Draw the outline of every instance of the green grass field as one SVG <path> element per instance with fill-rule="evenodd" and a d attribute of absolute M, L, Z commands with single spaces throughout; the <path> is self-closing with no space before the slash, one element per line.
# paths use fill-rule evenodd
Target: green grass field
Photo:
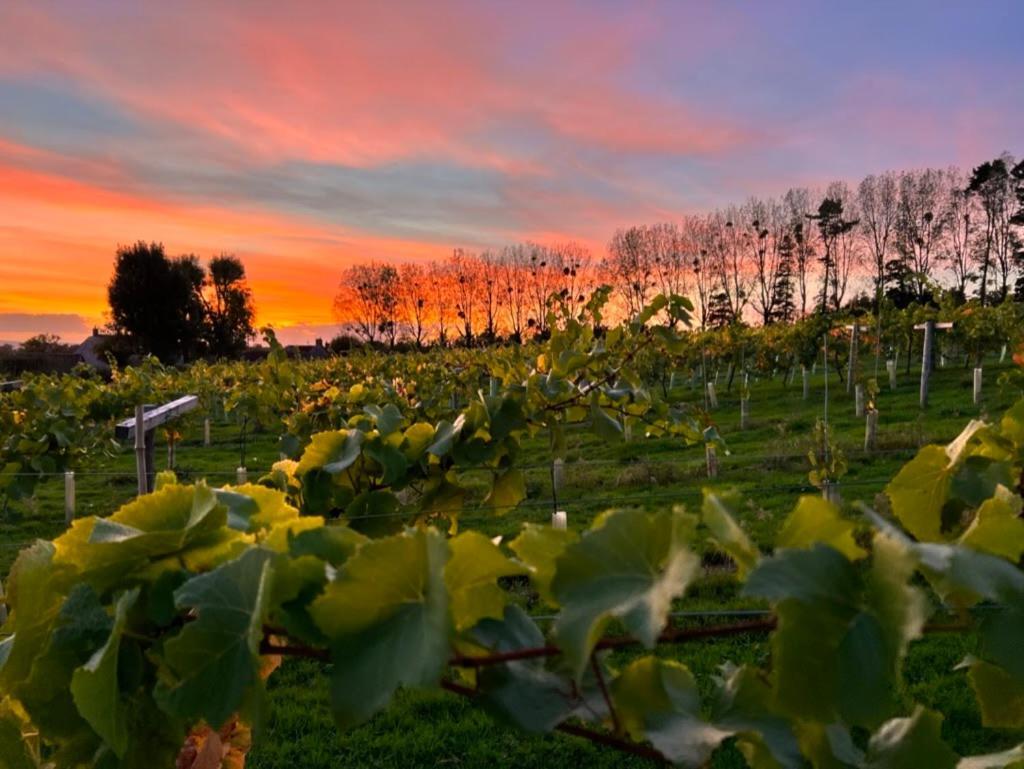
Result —
<path fill-rule="evenodd" d="M 265 769 L 347 767 L 631 767 L 648 763 L 569 736 L 528 736 L 499 722 L 452 694 L 403 692 L 389 709 L 362 727 L 340 736 L 330 720 L 324 667 L 311 662 L 289 661 L 270 680 L 270 714 L 250 758 L 250 766 Z M 731 453 L 720 457 L 720 476 L 712 485 L 737 487 L 747 497 L 742 523 L 762 548 L 770 548 L 774 533 L 800 493 L 818 493 L 806 482 L 811 430 L 822 411 L 824 378 L 819 370 L 807 401 L 802 400 L 799 378 L 787 388 L 780 378 L 752 383 L 750 429 L 739 431 L 738 381 L 730 392 L 719 382 L 719 408 L 712 413 Z M 996 380 L 1003 368 L 994 361 L 986 365 L 984 399 L 980 407 L 971 404 L 971 369 L 942 368 L 933 373 L 931 405 L 924 413 L 918 407 L 918 372 L 901 373 L 896 393 L 884 386 L 879 398 L 878 450 L 867 456 L 863 450 L 864 421 L 854 415 L 853 398 L 834 374 L 830 379 L 830 415 L 833 433 L 845 451 L 851 468 L 840 487 L 849 514 L 857 501 L 872 504 L 889 479 L 924 443 L 949 441 L 972 417 L 998 417 L 1020 394 L 1001 391 Z M 703 449 L 665 440 L 636 440 L 611 447 L 582 431 L 572 438 L 558 508 L 568 511 L 570 526 L 582 527 L 605 508 L 631 506 L 652 510 L 680 503 L 695 509 L 706 479 Z M 963 754 L 1005 746 L 1011 736 L 982 728 L 964 674 L 952 670 L 968 651 L 970 637 L 931 636 L 913 645 L 906 667 L 908 695 L 947 714 L 944 735 Z M 19 547 L 36 537 L 53 538 L 63 529 L 63 484 L 56 479 L 43 484 L 32 504 L 13 505 L 0 523 L 0 574 L 7 571 Z M 546 441 L 528 441 L 521 462 L 528 467 L 528 498 L 514 513 L 498 518 L 470 507 L 461 518 L 461 526 L 512 537 L 523 521 L 548 522 L 552 508 Z M 232 482 L 239 458 L 236 429 L 228 424 L 215 425 L 213 447 L 201 447 L 199 422 L 184 425 L 185 440 L 178 446 L 177 471 L 183 480 L 206 478 L 215 485 Z M 135 495 L 134 459 L 130 449 L 78 472 L 78 515 L 108 514 Z M 705 682 L 722 662 L 765 661 L 768 650 L 760 637 L 739 637 L 662 649 L 660 653 L 683 660 Z M 758 607 L 739 598 L 736 583 L 726 571 L 718 569 L 677 607 L 682 610 L 713 610 Z M 276 459 L 276 435 L 268 432 L 250 439 L 247 462 L 253 479 Z M 727 748 L 715 755 L 715 767 L 744 766 L 742 759 Z M 700 390 L 680 389 L 697 401 Z M 621 653 L 612 658 L 613 664 L 629 658 Z M 482 493 L 485 476 L 481 474 L 477 490 Z M 689 617 L 680 622 L 708 621 Z"/>

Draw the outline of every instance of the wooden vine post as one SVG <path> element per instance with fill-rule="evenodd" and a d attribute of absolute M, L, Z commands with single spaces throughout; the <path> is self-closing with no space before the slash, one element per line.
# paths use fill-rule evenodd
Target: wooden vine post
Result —
<path fill-rule="evenodd" d="M 923 330 L 924 336 L 922 350 L 922 364 L 919 397 L 919 404 L 922 409 L 927 407 L 930 375 L 933 367 L 933 361 L 935 330 L 952 330 L 953 322 L 938 323 L 933 320 L 929 320 L 924 323 L 915 325 L 915 330 Z"/>
<path fill-rule="evenodd" d="M 847 393 L 851 393 L 856 376 L 858 366 L 859 344 L 859 331 L 868 329 L 868 327 L 855 324 L 844 326 L 845 329 L 850 331 L 850 348 L 848 364 L 848 372 L 846 386 Z"/>
<path fill-rule="evenodd" d="M 136 407 L 135 416 L 117 424 L 114 435 L 121 441 L 134 440 L 136 463 L 138 492 L 140 496 L 153 491 L 155 483 L 155 428 L 195 409 L 199 404 L 199 397 L 190 395 L 182 397 L 158 407 L 140 405 Z"/>

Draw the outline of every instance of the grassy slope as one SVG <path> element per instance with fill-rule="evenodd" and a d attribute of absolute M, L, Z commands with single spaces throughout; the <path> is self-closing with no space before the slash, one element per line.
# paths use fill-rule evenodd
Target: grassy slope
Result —
<path fill-rule="evenodd" d="M 621 767 L 644 764 L 566 736 L 524 736 L 450 694 L 404 692 L 388 710 L 360 728 L 339 738 L 328 716 L 326 677 L 316 664 L 290 661 L 271 679 L 271 718 L 249 764 L 264 769 L 291 767 L 423 767 L 449 764 L 462 767 L 565 766 Z M 738 431 L 738 392 L 719 384 L 720 406 L 714 415 L 732 453 L 721 459 L 720 485 L 735 485 L 750 498 L 743 523 L 762 547 L 769 547 L 775 530 L 801 491 L 811 491 L 806 482 L 808 435 L 822 407 L 823 377 L 813 379 L 810 401 L 802 402 L 799 381 L 786 389 L 779 379 L 752 384 L 750 430 Z M 832 427 L 852 466 L 843 484 L 844 502 L 871 501 L 920 444 L 952 439 L 969 419 L 983 413 L 996 416 L 1014 400 L 995 386 L 999 367 L 992 363 L 986 369 L 986 397 L 980 409 L 971 404 L 971 371 L 960 368 L 941 369 L 934 373 L 931 406 L 924 414 L 917 408 L 917 377 L 901 373 L 899 390 L 880 394 L 879 452 L 863 456 L 863 421 L 854 416 L 852 399 L 834 376 L 830 379 Z M 648 509 L 679 503 L 695 504 L 705 483 L 703 451 L 668 441 L 641 441 L 608 447 L 582 432 L 572 440 L 559 507 L 568 511 L 571 526 L 584 526 L 594 515 L 614 505 L 633 505 Z M 951 670 L 967 651 L 969 639 L 928 638 L 913 646 L 907 668 L 908 689 L 916 698 L 947 713 L 946 735 L 964 753 L 1005 745 L 1008 737 L 981 730 L 972 697 L 962 675 Z M 34 506 L 13 509 L 0 524 L 0 573 L 6 572 L 19 544 L 36 537 L 54 537 L 62 528 L 63 489 L 58 481 L 42 485 Z M 462 525 L 495 534 L 514 535 L 523 521 L 547 521 L 550 514 L 550 486 L 542 440 L 527 444 L 521 461 L 528 466 L 529 499 L 514 513 L 499 519 L 468 511 Z M 214 447 L 197 445 L 198 427 L 187 427 L 177 456 L 181 477 L 208 477 L 211 483 L 228 483 L 239 460 L 233 428 L 221 424 L 214 431 Z M 128 451 L 89 469 L 110 475 L 79 474 L 78 514 L 106 514 L 134 495 L 133 457 Z M 705 681 L 723 661 L 764 661 L 768 649 L 758 638 L 738 638 L 662 650 L 685 661 Z M 742 605 L 731 580 L 721 577 L 685 600 L 683 609 Z M 248 465 L 256 472 L 267 468 L 274 458 L 274 435 L 263 435 L 250 442 Z M 744 765 L 726 749 L 716 757 L 716 767 Z M 485 475 L 469 475 L 466 480 L 482 489 Z"/>

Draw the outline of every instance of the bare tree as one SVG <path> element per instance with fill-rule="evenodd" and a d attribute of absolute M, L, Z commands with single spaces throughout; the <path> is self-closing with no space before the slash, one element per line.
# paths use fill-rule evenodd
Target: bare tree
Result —
<path fill-rule="evenodd" d="M 528 243 L 528 291 L 531 307 L 531 313 L 526 325 L 533 327 L 537 333 L 543 333 L 547 325 L 548 302 L 551 295 L 558 290 L 558 274 L 553 262 L 552 251 L 543 245 Z"/>
<path fill-rule="evenodd" d="M 550 251 L 558 292 L 561 298 L 571 315 L 576 316 L 588 300 L 588 294 L 591 289 L 591 263 L 592 259 L 589 249 L 573 241 L 554 246 Z"/>
<path fill-rule="evenodd" d="M 354 265 L 346 270 L 334 302 L 335 315 L 340 320 L 353 322 L 358 333 L 367 341 L 372 343 L 379 339 L 387 340 L 393 347 L 397 339 L 398 327 L 397 319 L 399 275 L 394 266 L 372 262 Z"/>
<path fill-rule="evenodd" d="M 899 201 L 897 175 L 891 171 L 878 175 L 870 175 L 864 178 L 858 186 L 857 199 L 860 212 L 860 232 L 867 245 L 874 274 L 876 305 L 876 313 L 880 312 L 880 302 L 885 290 L 885 277 L 887 260 L 897 222 Z"/>
<path fill-rule="evenodd" d="M 943 241 L 944 251 L 942 258 L 948 265 L 954 281 L 952 289 L 961 301 L 966 299 L 968 283 L 978 278 L 972 269 L 972 257 L 973 237 L 977 224 L 976 205 L 973 197 L 966 191 L 967 182 L 959 168 L 951 167 L 945 175 L 947 210 L 945 217 L 947 224 L 947 236 Z"/>
<path fill-rule="evenodd" d="M 407 262 L 399 267 L 399 302 L 401 319 L 417 347 L 423 347 L 426 342 L 432 293 L 429 267 Z"/>
<path fill-rule="evenodd" d="M 799 313 L 801 317 L 807 314 L 808 300 L 812 296 L 810 282 L 813 276 L 816 247 L 815 241 L 816 235 L 814 229 L 808 226 L 808 220 L 815 214 L 811 204 L 811 192 L 806 188 L 791 188 L 784 196 L 784 205 L 794 243 L 793 257 L 796 292 L 799 299 Z"/>
<path fill-rule="evenodd" d="M 605 269 L 624 301 L 626 312 L 631 316 L 636 315 L 644 307 L 651 295 L 655 283 L 654 268 L 646 248 L 646 237 L 643 227 L 630 228 L 617 230 L 609 243 Z"/>
<path fill-rule="evenodd" d="M 942 172 L 932 169 L 927 170 L 902 172 L 899 181 L 899 203 L 895 246 L 908 267 L 914 292 L 918 298 L 926 295 L 931 279 L 939 244 L 945 228 L 948 208 L 944 199 L 945 189 Z"/>
<path fill-rule="evenodd" d="M 480 273 L 476 256 L 460 248 L 455 248 L 449 262 L 452 287 L 454 294 L 457 321 L 464 344 L 469 347 L 473 342 L 475 330 L 474 319 L 480 300 Z"/>
<path fill-rule="evenodd" d="M 503 248 L 501 256 L 501 288 L 505 295 L 504 302 L 509 332 L 515 340 L 522 341 L 529 315 L 528 268 L 529 259 L 528 246 L 520 244 Z"/>
<path fill-rule="evenodd" d="M 783 301 L 791 301 L 791 285 L 788 274 L 792 267 L 792 241 L 788 236 L 788 222 L 782 205 L 775 199 L 764 201 L 752 198 L 745 206 L 744 222 L 747 229 L 747 242 L 754 273 L 754 289 L 752 293 L 752 304 L 764 324 L 772 323 L 776 317 Z"/>
<path fill-rule="evenodd" d="M 483 335 L 488 342 L 493 342 L 498 336 L 498 316 L 502 299 L 500 281 L 501 267 L 499 258 L 490 251 L 484 251 L 477 260 L 478 274 L 478 283 L 480 295 L 480 302 L 484 317 L 485 325 Z"/>
<path fill-rule="evenodd" d="M 452 283 L 452 270 L 449 263 L 437 261 L 430 264 L 427 271 L 435 299 L 433 303 L 435 312 L 434 317 L 437 330 L 437 340 L 439 345 L 443 347 L 449 343 L 449 330 L 454 320 L 455 299 Z"/>

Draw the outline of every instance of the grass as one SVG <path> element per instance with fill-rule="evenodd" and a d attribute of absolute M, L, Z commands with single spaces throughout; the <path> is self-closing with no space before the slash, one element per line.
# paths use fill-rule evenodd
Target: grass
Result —
<path fill-rule="evenodd" d="M 331 721 L 327 704 L 329 677 L 321 664 L 290 660 L 270 679 L 269 716 L 248 764 L 259 769 L 363 767 L 631 767 L 647 763 L 564 735 L 525 735 L 451 694 L 402 691 L 388 709 L 363 726 L 340 736 Z M 730 392 L 719 382 L 719 407 L 712 414 L 731 451 L 720 458 L 720 475 L 713 485 L 737 487 L 747 498 L 741 522 L 759 545 L 768 549 L 779 526 L 800 493 L 818 493 L 807 483 L 809 433 L 822 410 L 824 377 L 820 371 L 812 380 L 811 399 L 803 402 L 799 380 L 787 387 L 780 378 L 752 382 L 749 429 L 739 431 L 738 381 Z M 830 379 L 830 416 L 833 434 L 847 455 L 851 469 L 841 485 L 844 504 L 873 503 L 887 482 L 922 444 L 952 440 L 971 417 L 997 416 L 1020 395 L 1000 391 L 995 379 L 1004 368 L 994 361 L 986 365 L 985 398 L 979 407 L 971 403 L 972 370 L 947 367 L 933 372 L 931 405 L 923 413 L 918 407 L 917 373 L 900 373 L 898 390 L 883 389 L 879 397 L 878 451 L 863 453 L 863 420 L 854 415 L 853 398 L 833 374 Z M 642 440 L 608 446 L 582 430 L 572 436 L 558 508 L 568 511 L 570 526 L 583 527 L 606 508 L 626 505 L 651 510 L 674 504 L 697 505 L 706 479 L 703 450 L 667 440 Z M 952 669 L 970 651 L 971 637 L 937 636 L 913 644 L 906 666 L 907 695 L 946 714 L 944 734 L 958 751 L 971 754 L 1001 747 L 1022 736 L 983 730 L 965 675 Z M 63 488 L 59 479 L 43 484 L 32 504 L 13 506 L 0 522 L 0 574 L 7 571 L 19 547 L 36 537 L 53 538 L 63 529 Z M 461 526 L 513 537 L 524 521 L 548 522 L 552 507 L 545 439 L 527 441 L 521 461 L 527 468 L 528 499 L 515 511 L 499 519 L 471 508 L 463 516 Z M 199 422 L 184 426 L 185 441 L 178 448 L 177 472 L 184 479 L 205 477 L 217 484 L 231 482 L 239 460 L 235 428 L 225 424 L 214 425 L 214 446 L 201 447 Z M 134 496 L 134 458 L 128 450 L 78 472 L 78 515 L 107 514 Z M 762 637 L 740 637 L 683 645 L 658 651 L 686 662 L 704 685 L 724 661 L 765 663 L 769 654 Z M 714 573 L 679 605 L 687 610 L 748 607 L 739 597 L 731 575 Z M 250 437 L 247 464 L 253 478 L 276 458 L 276 435 L 265 433 Z M 731 747 L 716 753 L 714 767 L 742 767 L 743 762 Z M 487 481 L 487 473 L 470 472 L 463 477 L 479 501 Z M 700 391 L 684 385 L 677 392 L 696 401 Z M 630 655 L 616 654 L 612 664 L 624 663 Z"/>

